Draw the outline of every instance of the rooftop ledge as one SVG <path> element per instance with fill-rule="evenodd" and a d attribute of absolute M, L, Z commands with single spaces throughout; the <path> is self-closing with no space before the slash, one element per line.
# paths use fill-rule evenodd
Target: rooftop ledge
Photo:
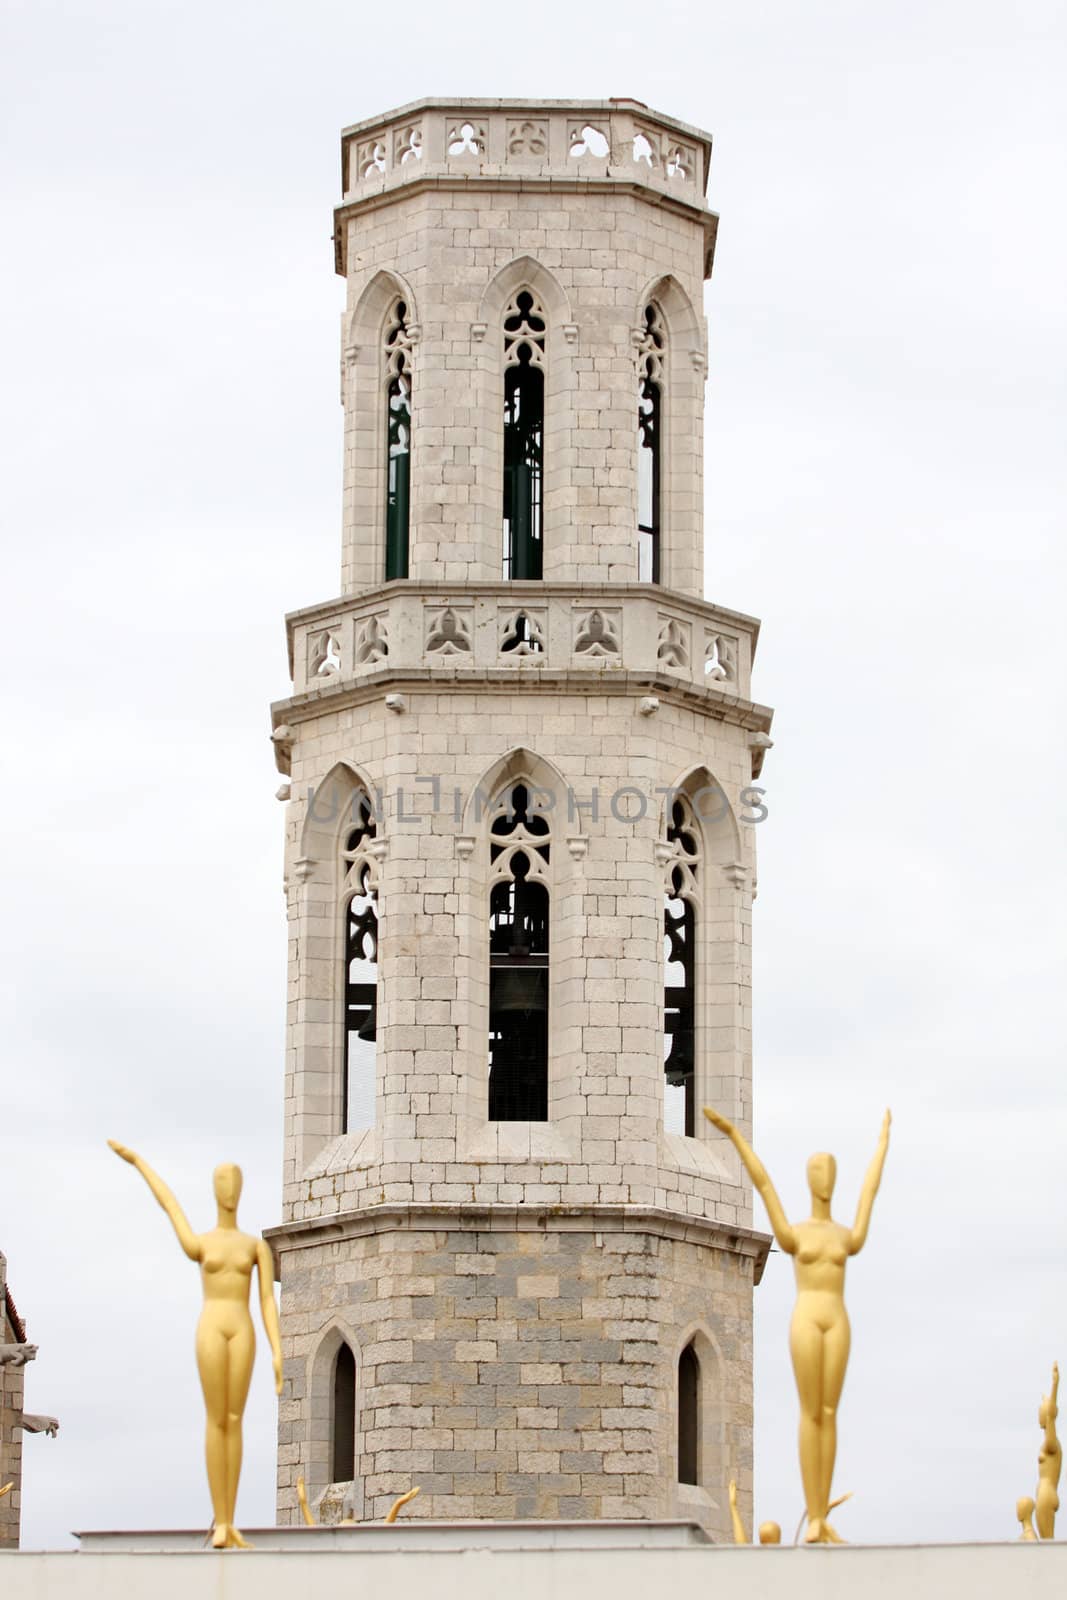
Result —
<path fill-rule="evenodd" d="M 342 132 L 342 203 L 334 227 L 337 271 L 346 272 L 346 218 L 369 205 L 377 205 L 412 185 L 460 188 L 479 183 L 509 187 L 585 188 L 624 185 L 645 193 L 652 201 L 699 214 L 705 227 L 708 273 L 717 219 L 705 205 L 712 146 L 710 134 L 628 98 L 601 100 L 509 100 L 457 97 L 453 99 L 424 98 L 350 126 Z"/>

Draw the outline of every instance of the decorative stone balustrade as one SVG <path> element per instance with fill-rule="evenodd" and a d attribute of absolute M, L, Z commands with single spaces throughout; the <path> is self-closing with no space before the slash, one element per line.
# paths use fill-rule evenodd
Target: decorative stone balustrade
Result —
<path fill-rule="evenodd" d="M 464 183 L 473 180 L 567 183 L 602 180 L 633 182 L 662 192 L 664 199 L 706 212 L 704 198 L 710 169 L 711 139 L 700 130 L 627 99 L 602 101 L 422 100 L 347 128 L 342 135 L 343 214 L 402 185 L 427 180 Z M 344 228 L 337 228 L 339 267 L 343 272 Z"/>
<path fill-rule="evenodd" d="M 291 672 L 297 694 L 389 669 L 460 672 L 500 669 L 521 674 L 527 682 L 545 669 L 605 673 L 622 670 L 717 689 L 745 701 L 749 695 L 751 659 L 759 624 L 753 618 L 647 585 L 582 585 L 512 582 L 478 586 L 404 581 L 385 585 L 360 597 L 299 611 L 288 618 Z"/>

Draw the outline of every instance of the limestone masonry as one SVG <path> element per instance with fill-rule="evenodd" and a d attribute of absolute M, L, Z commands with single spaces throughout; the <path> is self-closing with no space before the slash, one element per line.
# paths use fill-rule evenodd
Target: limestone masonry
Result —
<path fill-rule="evenodd" d="M 334 248 L 348 290 L 341 337 L 345 424 L 342 595 L 289 616 L 292 697 L 273 706 L 274 745 L 285 783 L 289 961 L 284 1220 L 270 1235 L 280 1266 L 286 1374 L 279 1447 L 279 1521 L 297 1521 L 296 1476 L 325 1515 L 375 1519 L 413 1482 L 423 1491 L 404 1513 L 413 1518 L 657 1518 L 687 1514 L 727 1538 L 726 1480 L 736 1476 L 751 1518 L 751 1300 L 768 1242 L 753 1230 L 749 1187 L 730 1149 L 698 1115 L 705 1100 L 750 1128 L 750 941 L 757 784 L 771 718 L 749 690 L 757 621 L 703 600 L 703 281 L 710 275 L 717 219 L 705 206 L 710 137 L 634 102 L 430 101 L 346 129 Z"/>

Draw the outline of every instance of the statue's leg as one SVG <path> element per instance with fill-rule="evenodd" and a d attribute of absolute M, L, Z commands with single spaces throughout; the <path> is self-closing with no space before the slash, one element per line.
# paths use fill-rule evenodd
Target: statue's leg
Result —
<path fill-rule="evenodd" d="M 198 1325 L 196 1340 L 196 1358 L 206 1411 L 205 1457 L 215 1527 L 212 1542 L 217 1548 L 225 1545 L 228 1533 L 226 1437 L 227 1341 L 214 1314 L 215 1308 L 208 1304 L 204 1309 Z"/>
<path fill-rule="evenodd" d="M 820 1431 L 823 1412 L 822 1379 L 822 1354 L 823 1334 L 813 1319 L 798 1307 L 794 1311 L 790 1329 L 790 1349 L 800 1407 L 799 1449 L 801 1473 L 809 1531 L 825 1517 L 827 1503 L 821 1492 L 820 1449 Z"/>
<path fill-rule="evenodd" d="M 828 1507 L 831 1496 L 837 1444 L 837 1412 L 846 1372 L 850 1348 L 850 1328 L 847 1315 L 842 1314 L 825 1333 L 823 1345 L 822 1421 L 820 1431 L 820 1493 L 824 1505 Z M 825 1531 L 830 1542 L 840 1542 L 827 1523 Z"/>
<path fill-rule="evenodd" d="M 1055 1513 L 1058 1508 L 1058 1496 L 1054 1488 L 1044 1480 L 1039 1483 L 1037 1492 L 1035 1521 L 1039 1537 L 1043 1540 L 1052 1540 L 1055 1536 Z"/>
<path fill-rule="evenodd" d="M 225 1438 L 227 1524 L 235 1535 L 235 1512 L 243 1449 L 242 1424 L 255 1355 L 255 1338 L 251 1317 L 245 1317 L 227 1343 L 227 1393 Z M 238 1535 L 229 1542 L 236 1544 L 241 1542 Z"/>

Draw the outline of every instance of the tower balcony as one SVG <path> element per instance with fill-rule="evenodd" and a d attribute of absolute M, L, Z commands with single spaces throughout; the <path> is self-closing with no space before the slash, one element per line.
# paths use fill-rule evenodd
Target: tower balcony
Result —
<path fill-rule="evenodd" d="M 402 580 L 347 598 L 316 605 L 288 615 L 289 663 L 296 697 L 312 697 L 358 687 L 361 679 L 378 686 L 396 674 L 450 680 L 512 674 L 532 688 L 543 676 L 567 673 L 571 683 L 584 681 L 597 693 L 612 674 L 627 673 L 715 698 L 725 719 L 763 727 L 749 703 L 751 664 L 759 628 L 757 619 L 650 584 L 582 584 L 512 581 L 477 585 Z"/>
<path fill-rule="evenodd" d="M 413 186 L 505 188 L 634 186 L 667 207 L 703 212 L 705 224 L 706 273 L 710 273 L 717 219 L 704 205 L 713 142 L 707 133 L 629 98 L 605 100 L 543 101 L 488 99 L 423 99 L 348 127 L 342 134 L 342 204 L 335 233 L 337 272 L 347 274 L 347 230 L 342 224 L 356 212 L 379 204 L 398 190 Z"/>

